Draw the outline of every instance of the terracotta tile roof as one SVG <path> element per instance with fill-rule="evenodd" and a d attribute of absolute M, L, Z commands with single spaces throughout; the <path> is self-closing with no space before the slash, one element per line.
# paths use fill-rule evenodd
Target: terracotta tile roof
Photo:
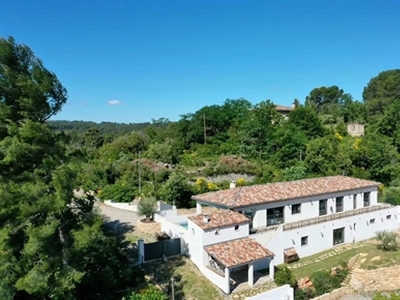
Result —
<path fill-rule="evenodd" d="M 239 187 L 192 196 L 193 199 L 230 208 L 237 208 L 256 204 L 260 204 L 279 201 L 307 197 L 352 190 L 360 188 L 373 187 L 380 185 L 380 183 L 366 180 L 343 176 L 332 176 L 326 177 L 300 180 L 287 182 L 273 183 L 258 185 Z"/>
<path fill-rule="evenodd" d="M 229 268 L 241 265 L 274 256 L 272 252 L 265 248 L 253 239 L 248 237 L 244 238 L 238 239 L 211 245 L 204 247 L 205 251 L 211 256 L 218 262 L 224 266 Z"/>
<path fill-rule="evenodd" d="M 232 225 L 236 225 L 241 224 L 250 223 L 250 219 L 243 215 L 237 212 L 229 210 L 220 210 L 207 215 L 202 215 L 204 214 L 193 216 L 189 216 L 188 219 L 192 221 L 201 228 L 205 231 L 211 230 Z M 204 222 L 204 216 L 208 216 L 208 222 Z"/>

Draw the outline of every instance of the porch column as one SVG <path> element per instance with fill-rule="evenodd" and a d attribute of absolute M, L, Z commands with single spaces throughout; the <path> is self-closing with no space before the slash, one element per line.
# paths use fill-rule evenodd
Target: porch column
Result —
<path fill-rule="evenodd" d="M 249 263 L 248 268 L 248 284 L 251 288 L 254 284 L 254 265 L 253 263 Z"/>
<path fill-rule="evenodd" d="M 275 271 L 274 261 L 272 258 L 269 265 L 269 276 L 273 281 L 274 277 L 274 273 Z"/>
<path fill-rule="evenodd" d="M 196 203 L 196 214 L 198 214 L 198 215 L 202 213 L 202 207 L 200 203 Z"/>
<path fill-rule="evenodd" d="M 229 294 L 230 292 L 230 272 L 229 268 L 226 267 L 225 270 L 225 285 L 224 289 L 223 289 L 226 294 Z"/>

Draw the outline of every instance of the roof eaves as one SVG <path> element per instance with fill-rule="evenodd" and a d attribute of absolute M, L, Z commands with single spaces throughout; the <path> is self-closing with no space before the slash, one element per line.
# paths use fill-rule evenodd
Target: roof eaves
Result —
<path fill-rule="evenodd" d="M 260 205 L 271 203 L 277 203 L 285 201 L 289 201 L 293 200 L 302 199 L 310 197 L 323 196 L 321 195 L 332 194 L 330 193 L 315 193 L 317 194 L 312 194 L 304 197 L 288 198 L 280 199 L 271 201 L 267 201 L 263 202 L 255 203 L 243 205 L 233 206 L 232 206 L 228 208 L 234 209 L 243 208 Z M 363 189 L 371 187 L 377 187 L 381 184 L 377 183 L 376 184 L 372 184 L 368 186 L 356 188 L 346 189 L 347 190 L 342 190 L 335 192 L 333 192 L 331 193 L 347 192 L 356 190 L 361 189 Z"/>

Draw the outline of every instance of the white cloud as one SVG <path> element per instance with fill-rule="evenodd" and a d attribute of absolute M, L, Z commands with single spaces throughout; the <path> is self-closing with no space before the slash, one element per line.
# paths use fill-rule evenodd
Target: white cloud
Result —
<path fill-rule="evenodd" d="M 111 105 L 120 105 L 123 103 L 120 101 L 115 99 L 113 100 L 108 101 L 108 104 Z"/>

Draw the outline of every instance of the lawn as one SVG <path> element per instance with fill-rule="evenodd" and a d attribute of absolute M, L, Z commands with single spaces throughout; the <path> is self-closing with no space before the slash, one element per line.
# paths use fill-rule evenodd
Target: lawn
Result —
<path fill-rule="evenodd" d="M 368 254 L 364 257 L 365 261 L 360 266 L 361 268 L 368 269 L 374 269 L 393 265 L 400 264 L 400 251 L 383 251 L 379 249 L 374 241 L 369 241 L 362 244 L 362 246 L 357 248 L 352 248 L 319 261 L 318 261 L 320 257 L 332 253 L 332 250 L 328 250 L 311 256 L 302 258 L 297 262 L 290 265 L 297 264 L 304 264 L 308 262 L 313 262 L 296 268 L 292 268 L 293 273 L 295 274 L 296 278 L 302 278 L 310 275 L 316 271 L 327 269 L 337 266 L 342 262 L 347 262 L 358 253 L 363 253 Z"/>
<path fill-rule="evenodd" d="M 172 276 L 175 281 L 175 300 L 200 300 L 221 299 L 223 294 L 205 277 L 189 259 L 183 256 L 178 256 L 176 257 L 168 258 L 167 261 L 160 260 L 155 262 L 143 264 L 143 267 L 148 278 L 154 282 L 152 283 L 158 283 L 168 293 L 170 293 L 170 281 Z"/>

